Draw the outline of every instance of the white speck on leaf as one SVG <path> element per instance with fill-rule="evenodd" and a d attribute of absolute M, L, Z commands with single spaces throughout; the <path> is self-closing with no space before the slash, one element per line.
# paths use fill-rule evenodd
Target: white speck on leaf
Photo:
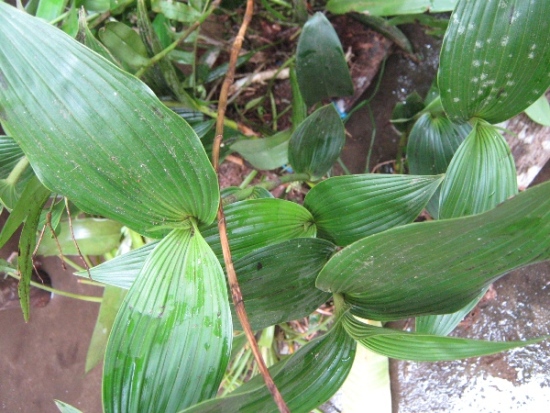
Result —
<path fill-rule="evenodd" d="M 479 67 L 481 64 L 482 63 L 478 60 L 474 60 L 472 63 L 473 66 L 475 67 Z"/>

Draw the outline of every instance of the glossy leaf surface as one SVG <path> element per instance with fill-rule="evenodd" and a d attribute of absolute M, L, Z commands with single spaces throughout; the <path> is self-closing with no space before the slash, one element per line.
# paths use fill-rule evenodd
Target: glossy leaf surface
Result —
<path fill-rule="evenodd" d="M 488 355 L 515 348 L 537 343 L 548 337 L 543 337 L 525 341 L 495 342 L 451 337 L 447 337 L 403 331 L 369 325 L 360 322 L 348 313 L 344 317 L 343 324 L 346 330 L 352 337 L 371 350 L 395 359 L 423 361 L 438 361 L 451 360 Z"/>
<path fill-rule="evenodd" d="M 278 199 L 265 199 L 248 200 L 228 205 L 224 208 L 228 235 L 233 259 L 236 260 L 259 248 L 289 239 L 314 237 L 316 233 L 316 228 L 313 222 L 313 218 L 308 210 L 298 204 Z M 223 262 L 217 223 L 207 226 L 201 227 L 201 231 L 208 243 L 212 248 L 218 258 Z"/>
<path fill-rule="evenodd" d="M 288 163 L 288 145 L 291 134 L 290 131 L 282 131 L 272 136 L 259 139 L 246 139 L 240 140 L 231 145 L 231 150 L 239 153 L 256 168 L 262 170 L 269 170 L 278 168 Z"/>
<path fill-rule="evenodd" d="M 305 103 L 310 106 L 326 98 L 353 95 L 353 84 L 348 66 L 346 62 L 340 41 L 332 25 L 322 13 L 318 12 L 305 23 L 298 41 L 296 56 L 296 72 L 300 90 Z"/>
<path fill-rule="evenodd" d="M 492 126 L 484 122 L 477 122 L 468 136 L 456 152 L 448 168 L 441 189 L 439 213 L 439 218 L 452 218 L 484 212 L 493 208 L 500 203 L 517 193 L 517 175 L 513 157 L 507 143 L 501 134 Z"/>
<path fill-rule="evenodd" d="M 137 278 L 147 259 L 153 250 L 158 244 L 158 242 L 154 242 L 114 258 L 90 269 L 91 278 L 95 281 L 125 289 L 129 289 Z M 83 277 L 90 277 L 87 271 L 77 272 L 76 275 Z"/>
<path fill-rule="evenodd" d="M 429 334 L 441 336 L 446 336 L 455 329 L 458 325 L 476 306 L 487 291 L 488 288 L 484 288 L 480 294 L 464 307 L 456 312 L 448 314 L 432 315 L 417 317 L 415 320 L 415 332 L 423 334 Z"/>
<path fill-rule="evenodd" d="M 535 102 L 550 87 L 550 2 L 545 0 L 470 1 L 460 0 L 454 12 L 443 43 L 438 77 L 442 103 L 450 119 L 457 122 L 465 122 L 474 117 L 479 117 L 490 123 L 498 123 L 504 121 L 521 112 Z"/>
<path fill-rule="evenodd" d="M 333 177 L 321 182 L 310 190 L 304 201 L 304 206 L 312 213 L 319 237 L 326 238 L 341 246 L 347 245 L 369 235 L 400 225 L 412 222 L 421 212 L 441 181 L 442 177 L 428 176 L 398 175 L 366 174 Z"/>
<path fill-rule="evenodd" d="M 322 268 L 336 249 L 332 243 L 324 240 L 313 238 L 304 238 L 286 241 L 262 248 L 236 261 L 235 268 L 241 288 L 246 309 L 253 329 L 260 330 L 269 326 L 307 316 L 330 298 L 330 294 L 321 291 L 315 288 L 315 279 Z M 235 322 L 237 330 L 241 328 Z"/>
<path fill-rule="evenodd" d="M 21 232 L 18 249 L 18 257 L 17 264 L 20 277 L 18 285 L 18 294 L 25 322 L 29 321 L 30 311 L 30 285 L 32 274 L 34 269 L 33 256 L 36 245 L 36 235 L 42 209 L 49 197 L 50 193 L 46 188 L 40 187 L 32 196 L 28 205 L 27 215 Z M 25 200 L 22 196 L 20 202 Z"/>
<path fill-rule="evenodd" d="M 356 343 L 344 330 L 341 323 L 337 322 L 329 332 L 323 336 L 312 340 L 292 355 L 271 367 L 270 372 L 275 382 L 290 410 L 294 413 L 308 413 L 313 409 L 325 402 L 337 391 L 348 374 L 354 359 Z M 275 413 L 279 411 L 260 376 L 256 376 L 228 396 L 210 400 L 185 410 L 181 413 Z"/>
<path fill-rule="evenodd" d="M 33 210 L 37 204 L 46 202 L 43 199 L 48 197 L 50 193 L 36 177 L 32 177 L 26 184 L 20 198 L 1 229 L 0 236 L 0 249 L 7 242 L 27 217 Z"/>
<path fill-rule="evenodd" d="M 296 173 L 308 173 L 313 181 L 317 180 L 323 177 L 330 169 L 339 156 L 345 142 L 345 131 L 343 123 L 338 113 L 331 103 L 319 109 L 305 119 L 296 129 L 293 133 L 289 143 L 288 154 L 289 161 Z"/>
<path fill-rule="evenodd" d="M 451 123 L 443 114 L 432 114 L 428 113 L 421 116 L 414 125 L 409 135 L 407 150 L 407 156 L 409 171 L 412 174 L 425 175 L 432 175 L 445 173 L 450 162 L 454 154 L 462 142 L 472 129 L 468 123 L 459 125 Z M 439 215 L 439 200 L 440 188 L 438 188 L 426 207 L 431 216 L 437 218 Z"/>
<path fill-rule="evenodd" d="M 440 12 L 444 12 L 453 10 L 459 0 L 329 0 L 326 7 L 329 12 L 336 14 L 343 14 L 353 11 L 371 14 L 371 15 L 386 16 L 405 14 L 410 14 L 423 13 L 428 11 L 433 13 Z"/>
<path fill-rule="evenodd" d="M 65 255 L 79 255 L 75 245 L 75 241 L 77 242 L 82 255 L 102 255 L 115 249 L 119 246 L 120 242 L 122 225 L 114 221 L 102 219 L 90 218 L 72 219 L 73 237 L 68 221 L 61 222 L 57 236 L 57 243 L 50 231 L 46 230 L 39 247 L 37 253 L 44 256 L 53 255 L 57 255 L 61 252 Z"/>
<path fill-rule="evenodd" d="M 392 229 L 360 240 L 335 254 L 321 272 L 316 282 L 317 287 L 325 290 L 344 294 L 346 301 L 353 305 L 352 312 L 361 317 L 370 319 L 389 320 L 421 315 L 450 313 L 459 310 L 476 297 L 484 287 L 515 268 L 550 259 L 550 182 L 529 189 L 486 213 L 462 218 L 418 223 Z"/>
<path fill-rule="evenodd" d="M 450 162 L 454 154 L 460 145 L 472 129 L 469 124 L 464 124 L 458 125 L 451 122 L 443 115 L 437 115 L 426 113 L 417 120 L 410 133 L 407 148 L 407 157 L 409 170 L 411 174 L 422 175 L 434 175 L 445 173 Z"/>
<path fill-rule="evenodd" d="M 253 329 L 258 330 L 279 323 L 305 317 L 329 299 L 330 295 L 315 288 L 315 278 L 335 250 L 334 245 L 327 241 L 314 238 L 299 238 L 261 248 L 234 262 L 239 280 L 245 304 Z M 156 243 L 152 243 L 89 269 L 93 280 L 127 289 L 133 284 Z M 86 270 L 76 274 L 82 277 L 88 277 Z M 237 318 L 233 316 L 236 326 L 236 330 L 240 328 Z"/>
<path fill-rule="evenodd" d="M 232 328 L 227 289 L 222 270 L 216 258 L 198 231 L 175 229 L 159 243 L 148 258 L 136 281 L 130 289 L 116 317 L 106 350 L 103 384 L 103 402 L 106 413 L 117 412 L 174 412 L 215 395 L 227 364 L 231 350 Z"/>
<path fill-rule="evenodd" d="M 172 227 L 180 226 L 189 215 L 209 224 L 215 219 L 219 195 L 216 175 L 197 136 L 185 121 L 163 105 L 143 83 L 118 69 L 61 31 L 38 19 L 29 16 L 4 3 L 0 3 L 0 43 L 9 46 L 0 49 L 0 119 L 3 126 L 21 147 L 39 177 L 48 188 L 69 198 L 83 210 L 119 221 L 140 233 L 160 237 Z"/>

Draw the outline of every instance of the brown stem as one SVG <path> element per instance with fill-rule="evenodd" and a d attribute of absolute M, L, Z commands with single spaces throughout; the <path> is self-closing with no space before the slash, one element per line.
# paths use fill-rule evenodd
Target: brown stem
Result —
<path fill-rule="evenodd" d="M 223 208 L 223 204 L 220 199 L 218 214 L 218 226 L 228 281 L 233 302 L 239 319 L 249 342 L 260 371 L 264 379 L 265 383 L 281 413 L 290 413 L 290 412 L 281 394 L 275 384 L 262 357 L 248 318 L 244 305 L 241 291 L 233 264 L 227 233 L 225 216 Z M 219 167 L 219 158 L 220 148 L 223 138 L 223 129 L 229 89 L 233 82 L 236 64 L 245 34 L 253 13 L 253 0 L 247 0 L 246 10 L 243 21 L 233 44 L 230 57 L 228 69 L 224 82 L 221 89 L 218 107 L 218 113 L 216 125 L 216 137 L 214 141 L 212 156 L 214 168 L 218 174 Z"/>

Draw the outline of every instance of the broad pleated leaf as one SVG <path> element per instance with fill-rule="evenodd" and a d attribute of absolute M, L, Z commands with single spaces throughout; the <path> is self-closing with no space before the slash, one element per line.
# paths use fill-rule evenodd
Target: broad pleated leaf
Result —
<path fill-rule="evenodd" d="M 287 405 L 292 413 L 308 413 L 331 397 L 340 387 L 350 370 L 355 354 L 356 343 L 344 330 L 339 320 L 328 333 L 311 341 L 287 358 L 271 367 L 270 372 Z M 263 382 L 262 378 L 258 375 L 228 396 L 210 400 L 188 409 L 180 413 L 275 413 L 279 411 Z"/>
<path fill-rule="evenodd" d="M 457 150 L 448 168 L 441 188 L 439 218 L 452 218 L 484 212 L 492 208 L 517 193 L 517 174 L 513 158 L 507 143 L 501 134 L 492 126 L 484 122 L 476 122 L 473 129 L 465 140 Z"/>
<path fill-rule="evenodd" d="M 0 3 L 0 99 L 0 119 L 4 128 L 22 148 L 38 176 L 49 189 L 68 197 L 83 210 L 114 219 L 141 233 L 159 237 L 170 228 L 180 226 L 189 215 L 209 224 L 215 218 L 219 195 L 215 173 L 197 136 L 185 121 L 162 104 L 142 82 L 123 72 L 59 30 L 38 19 L 29 16 L 4 3 Z"/>
<path fill-rule="evenodd" d="M 443 43 L 438 77 L 442 103 L 450 119 L 457 122 L 464 122 L 474 117 L 479 117 L 491 123 L 502 122 L 523 111 L 537 100 L 550 87 L 550 2 L 543 0 L 478 1 L 460 0 L 453 14 Z"/>
<path fill-rule="evenodd" d="M 445 336 L 452 332 L 455 328 L 476 306 L 487 291 L 488 288 L 484 288 L 480 294 L 464 307 L 456 312 L 448 314 L 432 315 L 417 317 L 415 321 L 415 331 L 418 333 Z"/>
<path fill-rule="evenodd" d="M 472 128 L 468 123 L 459 125 L 451 122 L 443 114 L 437 113 L 426 113 L 419 118 L 414 125 L 409 135 L 407 150 L 407 156 L 409 171 L 412 174 L 423 175 L 432 175 L 445 173 L 450 162 L 454 154 Z M 439 198 L 440 188 L 438 188 L 426 207 L 429 213 L 434 217 L 439 217 Z"/>
<path fill-rule="evenodd" d="M 535 122 L 540 124 L 544 126 L 550 126 L 550 104 L 546 95 L 542 95 L 539 99 L 525 110 L 525 113 Z"/>
<path fill-rule="evenodd" d="M 278 199 L 265 199 L 248 200 L 225 206 L 225 213 L 228 235 L 233 259 L 236 260 L 259 248 L 293 238 L 307 238 L 316 236 L 316 229 L 310 212 L 299 204 Z M 222 263 L 223 261 L 217 223 L 201 227 L 201 232 Z"/>
<path fill-rule="evenodd" d="M 154 242 L 114 258 L 90 269 L 90 272 L 86 271 L 77 272 L 76 275 L 86 278 L 90 276 L 95 281 L 125 289 L 129 289 L 137 278 L 147 259 L 153 250 L 158 244 L 158 242 Z"/>
<path fill-rule="evenodd" d="M 24 154 L 17 143 L 10 137 L 4 135 L 0 135 L 0 178 L 7 178 L 13 169 L 24 156 Z"/>
<path fill-rule="evenodd" d="M 488 355 L 515 348 L 537 343 L 549 337 L 544 337 L 523 341 L 497 342 L 451 337 L 444 337 L 433 335 L 408 332 L 364 324 L 356 319 L 348 313 L 344 317 L 343 324 L 347 332 L 360 343 L 371 350 L 395 359 L 422 361 L 443 361 Z"/>
<path fill-rule="evenodd" d="M 335 254 L 323 269 L 316 282 L 317 287 L 325 290 L 344 294 L 347 302 L 353 304 L 352 312 L 366 319 L 387 320 L 422 315 L 452 313 L 463 307 L 476 297 L 484 287 L 513 269 L 550 258 L 550 182 L 529 189 L 486 213 L 463 218 L 417 223 L 389 230 L 358 241 Z"/>
<path fill-rule="evenodd" d="M 326 98 L 352 95 L 354 89 L 348 66 L 346 62 L 340 41 L 332 25 L 322 13 L 317 12 L 306 23 L 303 28 L 298 42 L 296 56 L 296 71 L 299 87 L 305 103 L 310 106 Z"/>
<path fill-rule="evenodd" d="M 112 286 L 105 286 L 103 296 L 95 326 L 92 335 L 86 356 L 85 371 L 87 373 L 103 360 L 109 335 L 117 313 L 126 294 L 126 290 Z"/>
<path fill-rule="evenodd" d="M 330 298 L 330 294 L 326 293 L 315 288 L 315 280 L 318 274 L 335 250 L 335 246 L 327 241 L 314 238 L 301 238 L 287 241 L 262 248 L 236 261 L 235 266 L 249 319 L 254 330 L 260 330 L 269 326 L 307 316 Z M 240 329 L 236 322 L 235 328 Z"/>
<path fill-rule="evenodd" d="M 326 7 L 329 12 L 336 14 L 344 14 L 353 11 L 365 13 L 373 15 L 384 16 L 389 16 L 405 14 L 412 14 L 423 13 L 428 11 L 433 13 L 440 12 L 444 12 L 453 10 L 459 0 L 329 0 Z"/>
<path fill-rule="evenodd" d="M 72 229 L 74 234 L 74 238 L 68 221 L 64 221 L 60 224 L 57 236 L 57 243 L 51 232 L 46 231 L 42 239 L 39 247 L 37 253 L 44 256 L 53 255 L 57 255 L 61 252 L 65 255 L 78 255 L 78 251 L 74 242 L 78 243 L 80 251 L 83 255 L 102 255 L 115 249 L 119 246 L 121 237 L 121 231 L 122 225 L 114 221 L 110 220 L 91 218 L 72 219 Z"/>
<path fill-rule="evenodd" d="M 312 213 L 319 237 L 328 239 L 343 247 L 369 235 L 400 225 L 412 222 L 420 213 L 440 183 L 443 177 L 431 176 L 365 174 L 333 177 L 320 183 L 311 189 L 305 198 L 304 205 Z"/>
<path fill-rule="evenodd" d="M 472 128 L 469 124 L 463 124 L 459 125 L 451 123 L 443 114 L 436 114 L 426 113 L 417 120 L 409 135 L 407 150 L 407 156 L 409 171 L 411 174 L 422 175 L 434 175 L 445 173 L 450 162 L 455 152 L 470 132 Z"/>
<path fill-rule="evenodd" d="M 339 156 L 345 142 L 345 131 L 343 123 L 338 113 L 331 103 L 319 109 L 305 119 L 296 129 L 293 133 L 289 143 L 288 154 L 289 161 L 295 172 L 302 173 L 308 173 L 313 181 L 317 180 L 323 177 L 330 169 Z"/>
<path fill-rule="evenodd" d="M 269 170 L 278 168 L 288 163 L 288 143 L 291 135 L 290 131 L 282 131 L 272 136 L 259 139 L 246 139 L 240 140 L 231 145 L 231 150 L 239 153 L 256 168 L 262 170 Z"/>
<path fill-rule="evenodd" d="M 159 243 L 148 258 L 136 281 L 130 289 L 116 317 L 106 350 L 103 384 L 103 402 L 106 413 L 117 412 L 174 412 L 215 395 L 229 358 L 232 336 L 232 329 L 226 284 L 222 270 L 216 258 L 198 231 L 175 229 Z"/>

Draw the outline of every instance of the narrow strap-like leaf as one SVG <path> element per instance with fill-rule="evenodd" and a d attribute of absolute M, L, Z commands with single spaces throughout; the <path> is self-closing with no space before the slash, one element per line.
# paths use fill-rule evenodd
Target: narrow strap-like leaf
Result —
<path fill-rule="evenodd" d="M 6 221 L 0 233 L 0 249 L 7 242 L 34 208 L 39 204 L 43 205 L 50 192 L 36 177 L 32 177 L 27 183 L 20 198 Z"/>
<path fill-rule="evenodd" d="M 546 336 L 524 341 L 497 342 L 431 335 L 409 332 L 374 326 L 362 323 L 348 313 L 344 317 L 343 324 L 347 332 L 355 339 L 366 347 L 378 353 L 395 359 L 425 361 L 436 361 L 451 360 L 488 355 L 515 348 L 537 343 L 548 338 Z"/>
<path fill-rule="evenodd" d="M 458 0 L 329 0 L 326 7 L 329 12 L 336 14 L 344 14 L 353 11 L 365 13 L 377 16 L 389 16 L 407 14 L 414 14 L 428 12 L 445 12 L 453 10 Z"/>
<path fill-rule="evenodd" d="M 29 320 L 30 310 L 30 285 L 32 273 L 34 269 L 33 256 L 37 240 L 36 236 L 42 208 L 50 196 L 50 191 L 40 185 L 32 195 L 32 198 L 28 200 L 27 211 L 28 211 L 19 241 L 18 260 L 17 262 L 20 279 L 18 285 L 18 294 L 25 322 Z"/>
<path fill-rule="evenodd" d="M 478 296 L 465 306 L 456 312 L 448 314 L 431 315 L 416 317 L 415 322 L 415 331 L 418 333 L 445 336 L 452 332 L 455 328 L 476 306 L 489 288 L 484 288 Z"/>

